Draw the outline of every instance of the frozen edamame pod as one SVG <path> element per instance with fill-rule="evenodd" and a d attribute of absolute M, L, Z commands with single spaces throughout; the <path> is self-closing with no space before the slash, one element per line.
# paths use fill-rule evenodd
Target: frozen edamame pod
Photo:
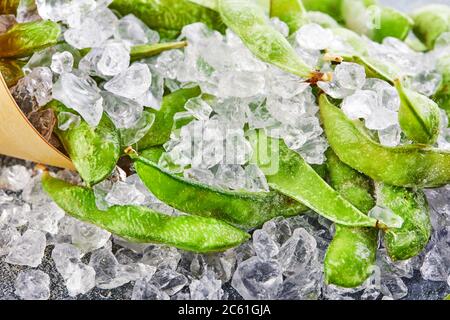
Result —
<path fill-rule="evenodd" d="M 238 245 L 250 238 L 248 234 L 219 220 L 195 216 L 179 216 L 175 217 L 162 214 L 145 207 L 135 206 L 114 206 L 104 211 L 97 209 L 95 202 L 95 196 L 92 190 L 83 187 L 72 185 L 64 181 L 51 177 L 48 173 L 44 173 L 42 183 L 44 189 L 56 203 L 60 207 L 70 215 L 86 222 L 94 224 L 130 241 L 146 243 L 152 242 L 170 245 L 181 249 L 200 252 L 222 251 Z"/>
<path fill-rule="evenodd" d="M 433 5 L 428 5 L 421 8 L 416 11 L 411 15 L 414 21 L 414 25 L 413 30 L 417 37 L 430 49 L 434 48 L 435 41 L 442 33 L 450 31 L 450 6 L 435 4 L 431 4 Z"/>
<path fill-rule="evenodd" d="M 187 0 L 114 0 L 109 8 L 116 10 L 122 15 L 133 14 L 147 24 L 150 28 L 160 32 L 163 38 L 176 38 L 184 26 L 194 23 L 199 22 L 205 23 L 209 27 L 221 31 L 225 29 L 218 13 L 206 7 Z"/>
<path fill-rule="evenodd" d="M 174 121 L 173 118 L 176 112 L 185 111 L 184 106 L 189 99 L 199 96 L 201 93 L 199 86 L 193 88 L 181 89 L 167 95 L 163 99 L 161 109 L 154 112 L 155 116 L 155 120 L 149 131 L 138 143 L 138 150 L 145 149 L 149 147 L 161 145 L 168 141 L 171 133 Z"/>
<path fill-rule="evenodd" d="M 336 231 L 334 237 L 327 250 L 324 262 L 324 269 L 325 279 L 327 283 L 350 288 L 356 287 L 360 285 L 372 274 L 376 256 L 378 230 L 371 228 L 353 228 L 336 225 Z M 369 179 L 341 162 L 330 148 L 326 153 L 330 185 L 346 199 L 358 208 L 361 212 L 366 213 L 376 204 L 371 194 L 372 185 Z"/>
<path fill-rule="evenodd" d="M 308 210 L 305 206 L 277 192 L 260 192 L 256 193 L 237 191 L 226 191 L 184 178 L 159 167 L 157 163 L 163 151 L 161 148 L 151 148 L 142 152 L 139 157 L 131 152 L 130 156 L 135 159 L 135 168 L 139 176 L 148 189 L 160 200 L 181 211 L 196 215 L 216 218 L 237 226 L 249 229 L 261 226 L 265 222 L 277 216 L 292 216 Z"/>
<path fill-rule="evenodd" d="M 19 4 L 20 0 L 1 0 L 0 3 L 0 14 L 2 15 L 11 14 L 15 15 Z"/>
<path fill-rule="evenodd" d="M 364 214 L 344 198 L 324 181 L 301 157 L 299 154 L 291 150 L 281 141 L 266 136 L 262 131 L 258 131 L 255 136 L 250 138 L 253 144 L 254 156 L 254 160 L 266 175 L 267 180 L 271 188 L 304 204 L 322 216 L 338 224 L 355 227 L 376 227 L 385 228 L 386 226 L 381 222 Z"/>
<path fill-rule="evenodd" d="M 19 60 L 14 60 L 0 59 L 0 72 L 5 80 L 8 87 L 11 87 L 15 85 L 24 75 L 22 69 L 22 68 L 24 64 Z"/>
<path fill-rule="evenodd" d="M 270 15 L 273 17 L 277 17 L 288 25 L 291 34 L 295 32 L 308 20 L 305 9 L 303 5 L 302 0 L 272 0 L 271 2 Z"/>
<path fill-rule="evenodd" d="M 63 131 L 55 128 L 55 132 L 61 141 L 80 175 L 87 185 L 91 186 L 105 179 L 114 169 L 121 153 L 119 133 L 117 131 L 112 121 L 104 114 L 97 127 L 92 127 L 82 120 L 79 125 Z M 73 112 L 58 101 L 54 100 L 47 105 L 56 112 L 66 111 Z"/>
<path fill-rule="evenodd" d="M 433 95 L 433 100 L 437 103 L 439 107 L 446 111 L 448 116 L 450 116 L 450 54 L 439 59 L 437 66 L 437 70 L 441 73 L 442 77 L 442 81 L 440 86 L 434 96 Z"/>
<path fill-rule="evenodd" d="M 408 187 L 436 187 L 450 183 L 450 153 L 422 145 L 408 145 L 396 147 L 385 147 L 371 139 L 360 120 L 353 121 L 347 118 L 342 111 L 331 103 L 325 95 L 320 95 L 320 112 L 325 132 L 330 145 L 341 161 L 358 171 L 370 177 L 376 181 L 382 182 L 392 185 Z"/>
<path fill-rule="evenodd" d="M 35 52 L 56 44 L 60 35 L 60 28 L 58 24 L 54 22 L 46 20 L 21 23 L 16 24 L 6 32 L 0 35 L 0 58 L 19 58 L 29 56 Z"/>
<path fill-rule="evenodd" d="M 237 34 L 253 54 L 264 62 L 270 63 L 284 70 L 303 78 L 309 78 L 313 76 L 313 67 L 309 66 L 300 58 L 284 36 L 270 25 L 270 21 L 262 9 L 252 1 L 226 0 L 219 0 L 219 11 L 225 24 Z"/>
<path fill-rule="evenodd" d="M 384 243 L 388 254 L 393 261 L 406 260 L 419 254 L 425 247 L 430 239 L 432 228 L 430 220 L 429 209 L 425 194 L 420 190 L 416 191 L 400 187 L 395 187 L 384 184 L 377 184 L 376 188 L 377 202 L 382 205 L 390 209 L 402 218 L 404 222 L 401 228 L 386 231 L 384 238 Z"/>
<path fill-rule="evenodd" d="M 438 137 L 440 128 L 440 117 L 439 108 L 437 104 L 427 97 L 411 90 L 407 89 L 401 84 L 400 80 L 395 80 L 394 83 L 400 98 L 399 120 L 402 130 L 408 138 L 415 142 L 425 144 L 431 145 L 435 143 Z"/>
<path fill-rule="evenodd" d="M 341 6 L 342 0 L 302 0 L 303 3 L 306 10 L 311 11 L 319 11 L 325 13 L 329 15 L 341 23 L 343 20 L 341 9 Z"/>

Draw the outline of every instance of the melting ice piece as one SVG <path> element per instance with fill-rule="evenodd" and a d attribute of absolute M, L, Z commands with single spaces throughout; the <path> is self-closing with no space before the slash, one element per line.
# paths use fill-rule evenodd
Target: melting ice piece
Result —
<path fill-rule="evenodd" d="M 391 228 L 401 228 L 403 224 L 404 220 L 390 209 L 385 207 L 379 206 L 377 205 L 369 211 L 368 216 L 378 220 L 380 221 L 388 227 Z"/>

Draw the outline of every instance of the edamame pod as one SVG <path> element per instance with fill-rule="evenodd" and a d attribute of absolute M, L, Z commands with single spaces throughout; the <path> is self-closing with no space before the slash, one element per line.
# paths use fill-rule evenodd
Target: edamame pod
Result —
<path fill-rule="evenodd" d="M 4 15 L 9 14 L 15 15 L 19 4 L 20 0 L 4 0 L 0 1 L 0 15 Z"/>
<path fill-rule="evenodd" d="M 384 147 L 370 138 L 361 122 L 348 119 L 344 113 L 330 102 L 324 94 L 319 97 L 320 112 L 325 132 L 330 145 L 341 161 L 358 171 L 370 177 L 376 181 L 383 182 L 391 185 L 409 187 L 436 187 L 450 183 L 450 153 L 421 145 L 408 145 L 396 147 Z"/>
<path fill-rule="evenodd" d="M 375 41 L 380 42 L 387 37 L 394 37 L 403 40 L 405 39 L 411 29 L 413 22 L 411 18 L 405 14 L 392 8 L 377 5 L 372 1 L 350 0 L 342 0 L 341 10 L 345 24 L 348 28 L 356 32 L 367 36 Z"/>
<path fill-rule="evenodd" d="M 94 185 L 109 176 L 114 169 L 121 153 L 119 133 L 117 131 L 112 121 L 104 114 L 96 128 L 92 127 L 82 120 L 78 126 L 70 128 L 65 131 L 55 128 L 55 132 L 63 144 L 73 163 L 82 178 L 88 186 Z M 58 101 L 54 100 L 47 105 L 56 112 L 68 111 L 73 112 Z"/>
<path fill-rule="evenodd" d="M 227 26 L 235 32 L 254 55 L 263 61 L 270 63 L 286 71 L 303 78 L 310 78 L 313 74 L 313 68 L 309 66 L 300 58 L 284 36 L 270 25 L 268 18 L 260 7 L 251 1 L 227 0 L 219 0 L 219 11 L 224 22 Z"/>
<path fill-rule="evenodd" d="M 303 5 L 302 0 L 272 0 L 271 3 L 270 15 L 273 17 L 277 17 L 288 25 L 291 34 L 297 31 L 307 20 L 306 10 Z"/>
<path fill-rule="evenodd" d="M 376 227 L 385 228 L 386 226 L 379 221 L 364 214 L 360 211 L 326 183 L 301 157 L 299 154 L 291 150 L 281 141 L 265 136 L 262 131 L 257 131 L 256 136 L 250 137 L 253 144 L 254 156 L 254 160 L 266 175 L 269 186 L 273 189 L 304 204 L 322 216 L 338 224 L 355 227 Z"/>
<path fill-rule="evenodd" d="M 446 111 L 448 116 L 450 116 L 450 54 L 445 56 L 440 59 L 437 65 L 437 70 L 442 74 L 442 80 L 441 84 L 439 88 L 433 97 L 433 99 L 438 105 L 438 106 Z"/>
<path fill-rule="evenodd" d="M 54 22 L 46 20 L 38 21 L 14 24 L 7 32 L 0 34 L 0 58 L 19 58 L 29 56 L 35 52 L 56 44 L 60 35 L 60 28 L 58 24 Z"/>
<path fill-rule="evenodd" d="M 176 38 L 184 26 L 190 24 L 197 22 L 205 23 L 209 27 L 221 31 L 225 29 L 218 13 L 210 9 L 187 0 L 114 0 L 110 6 L 111 9 L 117 10 L 120 14 L 125 15 L 132 13 L 153 29 L 159 32 L 163 38 Z"/>
<path fill-rule="evenodd" d="M 415 92 L 404 87 L 399 80 L 395 80 L 394 83 L 400 98 L 399 120 L 402 130 L 409 139 L 417 143 L 433 145 L 436 141 L 438 137 L 440 129 L 440 114 L 438 105 L 430 99 L 423 95 Z"/>
<path fill-rule="evenodd" d="M 413 30 L 417 37 L 430 49 L 434 48 L 435 41 L 442 33 L 450 31 L 450 6 L 435 4 L 425 6 L 411 14 L 414 21 L 414 25 Z"/>
<path fill-rule="evenodd" d="M 248 234 L 219 220 L 195 216 L 179 216 L 175 217 L 162 214 L 145 207 L 135 206 L 114 206 L 104 211 L 97 209 L 95 202 L 95 196 L 92 190 L 83 187 L 72 185 L 64 181 L 51 177 L 48 173 L 44 173 L 42 180 L 43 188 L 57 204 L 60 207 L 70 215 L 86 222 L 94 224 L 130 241 L 146 243 L 152 242 L 170 245 L 181 249 L 200 252 L 223 251 L 240 244 L 249 238 Z"/>
<path fill-rule="evenodd" d="M 19 60 L 12 60 L 0 59 L 0 72 L 5 80 L 8 87 L 11 87 L 15 85 L 24 75 L 22 69 L 22 68 L 24 64 Z"/>
<path fill-rule="evenodd" d="M 187 41 L 180 41 L 178 42 L 170 42 L 164 43 L 150 44 L 136 45 L 131 47 L 130 57 L 131 61 L 135 61 L 157 55 L 165 51 L 183 48 L 187 46 Z"/>
<path fill-rule="evenodd" d="M 340 22 L 343 22 L 343 18 L 341 10 L 342 2 L 342 0 L 302 0 L 303 3 L 306 10 L 311 11 L 319 11 L 325 13 L 329 15 L 335 19 Z"/>
<path fill-rule="evenodd" d="M 276 192 L 263 193 L 256 193 L 236 191 L 226 191 L 197 182 L 171 173 L 164 169 L 158 167 L 157 163 L 163 150 L 159 148 L 151 148 L 142 152 L 141 156 L 137 156 L 132 153 L 130 155 L 135 161 L 135 169 L 139 176 L 146 186 L 158 199 L 179 210 L 191 214 L 216 218 L 237 226 L 249 229 L 261 226 L 265 222 L 277 216 L 292 216 L 308 210 L 306 207 Z"/>
<path fill-rule="evenodd" d="M 325 28 L 331 29 L 332 28 L 339 28 L 339 25 L 337 21 L 332 17 L 325 13 L 318 11 L 308 11 L 310 12 L 306 12 L 306 21 L 309 23 L 315 23 Z"/>
<path fill-rule="evenodd" d="M 327 250 L 324 262 L 324 269 L 325 279 L 327 283 L 349 288 L 360 286 L 372 274 L 376 256 L 378 230 L 371 228 L 352 228 L 336 225 L 336 231 L 334 237 Z M 372 185 L 369 179 L 346 165 L 340 161 L 333 151 L 329 149 L 326 154 L 330 181 L 330 185 L 346 199 L 363 212 L 366 213 L 376 204 L 371 194 Z"/>
<path fill-rule="evenodd" d="M 419 254 L 426 246 L 430 238 L 432 229 L 429 212 L 428 204 L 424 193 L 420 190 L 416 191 L 400 187 L 395 187 L 383 184 L 377 184 L 376 188 L 377 200 L 378 203 L 390 209 L 402 218 L 404 222 L 401 228 L 386 231 L 384 238 L 384 243 L 388 254 L 393 261 L 402 260 L 406 260 Z"/>
<path fill-rule="evenodd" d="M 182 89 L 176 91 L 164 97 L 162 103 L 161 109 L 154 112 L 155 116 L 155 120 L 149 131 L 138 143 L 138 149 L 145 149 L 149 147 L 161 145 L 168 141 L 171 133 L 174 121 L 173 118 L 176 112 L 185 111 L 184 106 L 189 99 L 199 96 L 201 93 L 199 86 L 194 88 Z"/>

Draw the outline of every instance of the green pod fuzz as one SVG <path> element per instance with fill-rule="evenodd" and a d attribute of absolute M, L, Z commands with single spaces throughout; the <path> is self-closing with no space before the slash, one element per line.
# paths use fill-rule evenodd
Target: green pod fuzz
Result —
<path fill-rule="evenodd" d="M 450 54 L 445 56 L 440 59 L 437 65 L 437 70 L 441 73 L 442 77 L 442 81 L 440 86 L 437 91 L 433 97 L 433 100 L 437 103 L 439 107 L 446 111 L 447 114 L 450 118 Z"/>
<path fill-rule="evenodd" d="M 21 0 L 4 0 L 0 1 L 0 15 L 4 15 L 9 14 L 16 15 L 17 9 L 19 5 L 20 1 Z"/>
<path fill-rule="evenodd" d="M 324 268 L 325 280 L 328 284 L 332 284 L 343 287 L 352 288 L 361 285 L 372 273 L 376 258 L 376 254 L 378 235 L 378 230 L 371 228 L 352 228 L 336 225 L 336 231 L 334 237 L 327 250 L 324 262 Z M 341 162 L 333 151 L 330 148 L 327 152 L 327 162 L 329 175 L 330 185 L 346 199 L 365 214 L 375 205 L 375 201 L 371 195 L 372 185 L 370 179 L 359 173 Z"/>
<path fill-rule="evenodd" d="M 147 24 L 150 28 L 159 32 L 163 38 L 176 38 L 180 33 L 183 27 L 192 23 L 201 22 L 205 24 L 209 27 L 220 31 L 224 31 L 224 26 L 218 13 L 206 7 L 187 0 L 114 0 L 110 6 L 110 8 L 115 10 L 123 15 L 133 14 Z"/>
<path fill-rule="evenodd" d="M 38 21 L 16 24 L 6 32 L 0 35 L 0 58 L 20 58 L 28 56 L 35 52 L 56 44 L 61 32 L 59 25 L 54 22 L 46 20 Z"/>
<path fill-rule="evenodd" d="M 438 105 L 435 102 L 423 95 L 405 88 L 401 83 L 400 80 L 394 80 L 395 86 L 399 94 L 401 102 L 399 112 L 399 119 L 400 125 L 407 138 L 417 143 L 432 145 L 435 143 L 438 137 L 440 129 L 440 114 Z"/>
<path fill-rule="evenodd" d="M 271 25 L 269 20 L 262 9 L 255 3 L 251 1 L 219 0 L 219 9 L 222 19 L 226 25 L 236 33 L 251 52 L 262 61 L 272 64 L 287 72 L 291 73 L 303 78 L 310 78 L 312 75 L 313 68 L 305 63 L 297 54 L 286 38 Z"/>
<path fill-rule="evenodd" d="M 301 0 L 272 0 L 271 2 L 270 13 L 271 17 L 277 17 L 288 25 L 291 34 L 297 31 L 302 25 L 306 23 L 308 19 L 306 13 L 306 11 Z"/>
<path fill-rule="evenodd" d="M 22 68 L 24 64 L 22 61 L 18 60 L 14 60 L 0 59 L 0 72 L 2 75 L 8 87 L 11 87 L 15 85 L 24 75 L 22 69 Z"/>
<path fill-rule="evenodd" d="M 159 148 L 151 148 L 142 152 L 140 156 L 131 155 L 135 160 L 135 169 L 141 179 L 146 186 L 158 199 L 179 210 L 190 214 L 215 218 L 225 221 L 233 225 L 248 229 L 259 227 L 265 222 L 277 216 L 293 216 L 308 210 L 306 207 L 277 192 L 257 193 L 238 191 L 227 191 L 216 188 L 179 176 L 159 167 L 157 163 L 163 151 Z"/>
<path fill-rule="evenodd" d="M 95 196 L 93 191 L 83 187 L 72 185 L 64 181 L 56 179 L 45 173 L 42 179 L 43 188 L 57 204 L 61 208 L 73 217 L 98 226 L 120 237 L 133 242 L 146 243 L 160 243 L 195 252 L 209 252 L 222 251 L 237 246 L 250 238 L 248 234 L 219 220 L 194 216 L 171 216 L 159 213 L 146 207 L 134 206 L 114 206 L 104 211 L 97 209 L 95 202 Z"/>
<path fill-rule="evenodd" d="M 199 86 L 194 88 L 182 89 L 176 91 L 164 97 L 162 103 L 161 109 L 157 111 L 154 111 L 155 116 L 155 120 L 152 126 L 145 136 L 138 142 L 138 150 L 140 150 L 155 146 L 161 145 L 168 141 L 175 121 L 173 120 L 175 113 L 185 111 L 184 106 L 189 99 L 199 96 L 201 93 Z"/>
<path fill-rule="evenodd" d="M 81 177 L 89 187 L 100 182 L 110 175 L 114 169 L 121 153 L 120 142 L 120 136 L 112 121 L 104 114 L 97 127 L 90 127 L 83 119 L 79 125 L 63 131 L 55 128 L 55 132 L 61 141 L 64 147 Z M 47 106 L 58 113 L 63 111 L 70 112 L 74 112 L 55 100 Z"/>
<path fill-rule="evenodd" d="M 414 21 L 414 25 L 413 30 L 417 37 L 430 49 L 434 48 L 435 41 L 442 33 L 450 31 L 450 6 L 444 5 L 433 4 L 431 5 L 427 5 L 412 13 L 412 17 Z"/>
<path fill-rule="evenodd" d="M 253 145 L 254 155 L 253 161 L 260 167 L 265 174 L 270 187 L 275 190 L 304 204 L 321 216 L 338 224 L 353 227 L 385 227 L 381 222 L 366 215 L 359 210 L 349 202 L 335 190 L 327 184 L 299 154 L 289 149 L 282 141 L 268 137 L 260 130 L 256 135 L 250 138 Z"/>
<path fill-rule="evenodd" d="M 320 113 L 324 129 L 330 145 L 342 162 L 377 181 L 392 185 L 415 188 L 440 186 L 450 183 L 450 152 L 440 150 L 421 145 L 408 145 L 396 147 L 386 147 L 373 140 L 368 134 L 362 122 L 358 120 L 354 121 L 348 119 L 344 113 L 330 102 L 324 94 L 319 97 Z"/>
<path fill-rule="evenodd" d="M 404 222 L 401 228 L 387 230 L 384 236 L 384 243 L 388 254 L 393 261 L 409 259 L 419 254 L 426 246 L 430 238 L 432 230 L 428 204 L 424 193 L 420 190 L 416 191 L 400 187 L 395 187 L 383 184 L 377 184 L 376 188 L 377 202 L 381 205 L 390 209 L 396 214 L 402 218 Z"/>

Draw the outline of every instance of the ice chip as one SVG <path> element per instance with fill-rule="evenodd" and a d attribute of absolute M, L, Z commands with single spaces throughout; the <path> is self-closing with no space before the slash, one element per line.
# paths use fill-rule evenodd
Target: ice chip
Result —
<path fill-rule="evenodd" d="M 333 33 L 329 30 L 322 28 L 320 25 L 312 23 L 313 24 L 307 24 L 303 26 L 297 31 L 296 36 L 296 40 L 298 44 L 302 47 L 306 49 L 317 50 L 321 50 L 326 49 L 333 39 Z"/>
<path fill-rule="evenodd" d="M 384 224 L 389 228 L 401 228 L 404 222 L 402 218 L 396 214 L 390 209 L 386 207 L 379 206 L 377 205 L 369 211 L 368 216 L 370 217 L 378 220 Z"/>
<path fill-rule="evenodd" d="M 78 126 L 81 122 L 81 117 L 73 113 L 69 112 L 59 112 L 57 116 L 58 122 L 58 129 L 64 131 Z"/>
<path fill-rule="evenodd" d="M 262 230 L 256 230 L 253 234 L 253 245 L 256 253 L 258 257 L 262 260 L 268 260 L 274 257 L 278 254 L 279 250 L 279 246 L 266 231 Z"/>
<path fill-rule="evenodd" d="M 73 55 L 69 52 L 68 51 L 65 51 L 61 52 L 57 52 L 52 56 L 51 69 L 54 73 L 59 74 L 71 72 L 73 67 L 74 61 Z"/>
<path fill-rule="evenodd" d="M 107 92 L 102 92 L 103 102 L 103 108 L 113 122 L 116 128 L 120 129 L 125 128 L 129 128 L 135 125 L 137 121 L 141 118 L 143 110 L 143 106 L 133 100 L 123 97 Z"/>
<path fill-rule="evenodd" d="M 220 280 L 216 279 L 214 273 L 208 270 L 203 277 L 197 280 L 197 279 L 193 280 L 189 286 L 190 291 L 192 300 L 221 300 L 223 296 L 222 283 Z"/>
<path fill-rule="evenodd" d="M 364 119 L 368 119 L 374 110 L 378 109 L 378 96 L 375 92 L 367 90 L 361 90 L 345 98 L 342 104 L 342 110 L 349 118 L 353 120 L 361 118 Z"/>
<path fill-rule="evenodd" d="M 50 278 L 47 274 L 42 271 L 38 270 L 29 270 L 25 271 L 21 271 L 18 275 L 15 281 L 15 294 L 22 299 L 27 300 L 45 300 L 49 299 L 50 295 Z"/>
<path fill-rule="evenodd" d="M 58 100 L 68 107 L 77 111 L 88 124 L 95 127 L 99 123 L 103 113 L 103 99 L 100 94 L 100 91 L 93 79 L 87 76 L 80 76 L 70 73 L 64 73 L 54 85 L 53 90 L 53 95 L 54 99 Z"/>
<path fill-rule="evenodd" d="M 362 88 L 365 82 L 366 76 L 364 67 L 360 66 L 359 64 L 353 63 L 344 62 L 336 66 L 334 75 L 335 75 L 337 83 L 343 88 L 353 90 L 358 90 Z"/>
<path fill-rule="evenodd" d="M 34 268 L 38 266 L 41 262 L 44 255 L 44 251 L 46 246 L 46 241 L 45 234 L 39 231 L 31 230 L 27 230 L 24 234 L 13 243 L 11 247 L 8 255 L 5 260 L 8 263 L 12 264 L 29 266 Z"/>
<path fill-rule="evenodd" d="M 184 108 L 192 114 L 196 119 L 201 120 L 208 120 L 210 115 L 211 114 L 213 110 L 209 104 L 200 97 L 195 97 L 197 98 L 192 98 L 187 101 L 184 107 Z"/>
<path fill-rule="evenodd" d="M 121 40 L 126 42 L 129 46 L 143 44 L 150 44 L 159 42 L 159 35 L 157 32 L 150 29 L 143 22 L 137 18 L 133 14 L 129 14 L 120 19 L 114 32 L 114 37 Z"/>
<path fill-rule="evenodd" d="M 126 98 L 133 99 L 139 98 L 141 96 L 150 88 L 152 79 L 151 74 L 149 68 L 146 64 L 140 63 L 134 63 L 125 71 L 120 73 L 110 80 L 104 84 L 104 88 L 108 91 L 115 94 Z"/>

